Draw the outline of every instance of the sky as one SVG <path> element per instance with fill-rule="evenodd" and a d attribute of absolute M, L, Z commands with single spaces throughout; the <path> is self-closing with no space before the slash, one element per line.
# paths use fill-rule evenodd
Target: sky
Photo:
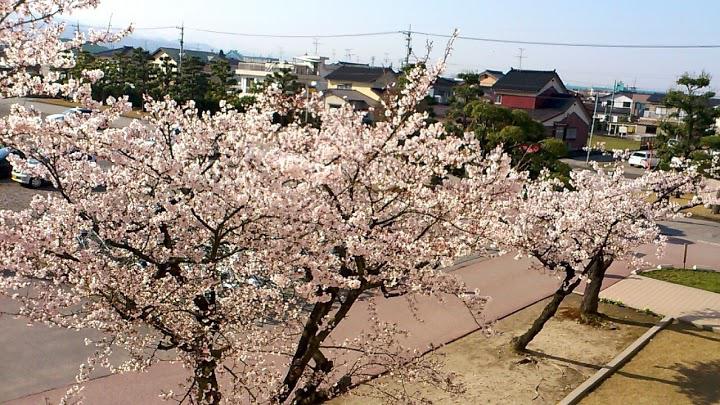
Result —
<path fill-rule="evenodd" d="M 705 44 L 720 45 L 720 1 L 714 0 L 606 0 L 602 2 L 577 0 L 492 0 L 366 0 L 362 1 L 298 0 L 103 0 L 98 9 L 86 10 L 63 17 L 73 24 L 100 26 L 125 26 L 131 23 L 139 29 L 132 36 L 173 40 L 179 39 L 179 29 L 146 30 L 142 28 L 185 26 L 185 43 L 187 48 L 235 49 L 243 54 L 290 58 L 315 51 L 314 38 L 263 38 L 235 36 L 203 32 L 196 29 L 259 34 L 320 35 L 365 33 L 407 30 L 410 25 L 414 31 L 447 34 L 458 28 L 460 35 L 511 40 L 630 44 Z M 506 44 L 458 40 L 448 63 L 446 75 L 451 76 L 459 72 L 489 69 L 506 70 L 519 67 L 519 47 L 523 48 L 522 67 L 526 69 L 556 70 L 567 84 L 610 87 L 615 80 L 643 89 L 666 91 L 682 72 L 698 73 L 704 70 L 717 78 L 712 87 L 720 90 L 720 49 L 605 49 Z M 387 35 L 343 38 L 318 38 L 318 53 L 334 60 L 349 60 L 398 67 L 405 54 L 405 38 L 399 32 Z M 427 42 L 433 41 L 432 57 L 438 57 L 445 47 L 446 39 L 416 34 L 411 37 L 415 54 L 424 55 Z"/>

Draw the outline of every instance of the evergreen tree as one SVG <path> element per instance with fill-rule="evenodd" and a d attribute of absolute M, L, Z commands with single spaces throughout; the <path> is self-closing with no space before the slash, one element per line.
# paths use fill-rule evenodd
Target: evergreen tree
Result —
<path fill-rule="evenodd" d="M 233 88 L 237 83 L 233 73 L 227 60 L 223 58 L 213 60 L 210 64 L 210 74 L 206 99 L 213 109 L 216 109 L 220 100 L 225 100 L 234 105 L 237 97 Z"/>
<path fill-rule="evenodd" d="M 709 90 L 711 80 L 709 75 L 704 72 L 697 76 L 692 76 L 686 73 L 677 80 L 678 89 L 669 91 L 666 96 L 664 102 L 665 106 L 675 110 L 669 116 L 680 121 L 665 121 L 660 126 L 661 130 L 657 137 L 657 149 L 661 167 L 668 168 L 672 157 L 692 158 L 699 155 L 694 152 L 702 148 L 702 138 L 707 136 L 714 135 L 714 126 L 716 118 L 720 115 L 720 110 L 716 109 L 708 101 L 715 96 L 714 92 Z M 668 143 L 672 138 L 676 142 Z"/>
<path fill-rule="evenodd" d="M 179 102 L 186 102 L 193 99 L 201 110 L 207 109 L 207 103 L 205 97 L 209 87 L 208 75 L 204 70 L 205 66 L 200 59 L 193 57 L 186 57 L 183 61 L 176 83 L 173 88 L 172 96 Z"/>

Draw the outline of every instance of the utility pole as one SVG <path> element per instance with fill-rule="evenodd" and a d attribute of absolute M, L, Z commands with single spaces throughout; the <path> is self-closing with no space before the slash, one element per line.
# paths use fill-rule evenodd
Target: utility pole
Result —
<path fill-rule="evenodd" d="M 590 153 L 592 146 L 592 140 L 594 132 L 594 129 L 597 111 L 598 103 L 598 95 L 596 91 L 595 94 L 595 98 L 594 107 L 591 126 L 590 131 L 590 135 L 587 147 L 586 164 L 590 163 L 589 162 Z"/>
<path fill-rule="evenodd" d="M 405 66 L 409 65 L 410 57 L 412 53 L 412 27 L 413 26 L 409 25 L 409 29 L 405 33 L 406 37 L 405 42 L 406 40 L 406 51 Z"/>
<path fill-rule="evenodd" d="M 184 51 L 184 21 L 181 26 L 177 28 L 180 29 L 180 49 L 178 65 L 178 73 L 181 71 Z"/>
<path fill-rule="evenodd" d="M 522 62 L 524 58 L 525 58 L 524 53 L 525 48 L 518 48 L 519 50 L 519 54 L 517 57 L 519 61 L 519 70 L 522 70 Z"/>
<path fill-rule="evenodd" d="M 617 80 L 615 80 L 613 84 L 613 90 L 612 88 L 611 98 L 609 101 L 608 105 L 610 106 L 609 111 L 609 116 L 608 114 L 606 120 L 611 122 L 612 111 L 614 107 L 615 103 L 614 99 L 616 87 L 617 87 Z M 608 121 L 608 134 L 610 133 L 610 123 Z"/>
<path fill-rule="evenodd" d="M 353 54 L 351 53 L 353 49 L 351 48 L 347 48 L 345 49 L 346 53 L 346 56 L 345 54 L 346 61 L 351 62 L 352 62 L 352 58 Z"/>
<path fill-rule="evenodd" d="M 370 66 L 375 66 L 375 56 L 373 56 L 372 55 L 371 60 Z"/>

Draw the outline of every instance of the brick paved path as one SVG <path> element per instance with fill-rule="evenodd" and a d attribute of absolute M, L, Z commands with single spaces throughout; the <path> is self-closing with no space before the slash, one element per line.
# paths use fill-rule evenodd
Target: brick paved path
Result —
<path fill-rule="evenodd" d="M 699 327 L 710 329 L 720 332 L 720 294 L 658 280 L 638 275 L 633 275 L 613 285 L 601 292 L 600 297 L 619 301 L 628 306 L 639 309 L 649 309 L 659 314 L 670 316 L 693 323 Z"/>

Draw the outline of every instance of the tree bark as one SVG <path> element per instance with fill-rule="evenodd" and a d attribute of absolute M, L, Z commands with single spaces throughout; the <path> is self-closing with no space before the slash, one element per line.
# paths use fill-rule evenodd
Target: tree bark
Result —
<path fill-rule="evenodd" d="M 569 282 L 574 276 L 574 272 L 569 272 L 562 284 L 554 294 L 550 302 L 545 307 L 539 317 L 533 323 L 529 330 L 522 335 L 514 338 L 512 342 L 513 349 L 518 352 L 522 352 L 526 350 L 528 344 L 540 333 L 547 321 L 554 316 L 565 297 L 571 293 L 580 283 L 580 278 L 571 283 Z"/>
<path fill-rule="evenodd" d="M 594 258 L 589 265 L 588 277 L 590 282 L 586 286 L 580 308 L 580 314 L 583 322 L 591 322 L 598 315 L 599 295 L 606 272 L 612 263 L 612 259 L 607 261 L 602 257 Z"/>
<path fill-rule="evenodd" d="M 220 404 L 221 395 L 215 370 L 217 365 L 216 360 L 206 360 L 199 363 L 195 370 L 195 378 L 198 388 L 196 394 L 198 404 L 210 404 L 215 405 Z"/>

